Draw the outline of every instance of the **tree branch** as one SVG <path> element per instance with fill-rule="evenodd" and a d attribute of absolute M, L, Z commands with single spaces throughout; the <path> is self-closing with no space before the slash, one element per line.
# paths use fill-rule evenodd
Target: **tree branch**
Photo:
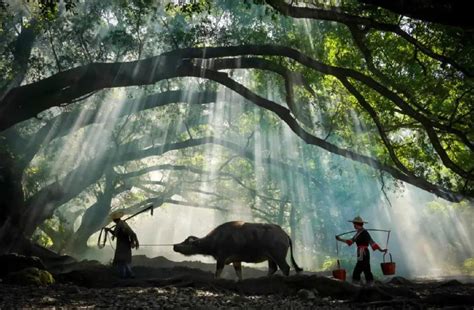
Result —
<path fill-rule="evenodd" d="M 411 172 L 401 163 L 396 155 L 389 139 L 384 130 L 383 126 L 380 121 L 376 112 L 372 107 L 350 82 L 346 79 L 341 79 L 342 83 L 351 94 L 356 98 L 359 103 L 367 112 L 370 116 L 374 122 L 378 130 L 380 136 L 386 148 L 389 153 L 390 157 L 397 167 L 404 173 L 412 177 L 416 176 Z"/>
<path fill-rule="evenodd" d="M 386 172 L 398 179 L 406 182 L 433 193 L 450 201 L 459 201 L 463 198 L 459 193 L 455 193 L 448 189 L 433 184 L 421 178 L 410 176 L 390 166 L 386 165 L 375 159 L 370 157 L 358 154 L 352 151 L 340 148 L 319 138 L 312 135 L 303 129 L 291 115 L 290 111 L 274 102 L 259 96 L 248 89 L 244 86 L 221 74 L 208 70 L 203 71 L 199 68 L 194 68 L 195 75 L 204 78 L 208 78 L 228 87 L 259 106 L 271 111 L 278 115 L 292 130 L 298 136 L 308 144 L 316 145 L 326 150 L 372 167 Z"/>
<path fill-rule="evenodd" d="M 283 15 L 290 16 L 296 18 L 305 18 L 322 20 L 339 22 L 348 26 L 352 24 L 361 25 L 366 27 L 396 34 L 404 39 L 428 56 L 444 64 L 448 64 L 469 77 L 474 77 L 474 71 L 465 68 L 449 57 L 434 52 L 425 46 L 412 36 L 400 28 L 398 25 L 378 22 L 372 19 L 358 16 L 336 11 L 316 8 L 300 7 L 293 6 L 287 3 L 283 0 L 266 0 L 265 2 Z"/>
<path fill-rule="evenodd" d="M 460 194 L 432 184 L 425 180 L 418 178 L 414 179 L 392 167 L 387 166 L 372 158 L 361 155 L 348 150 L 344 150 L 314 136 L 303 130 L 291 115 L 289 110 L 271 101 L 257 95 L 228 77 L 227 74 L 200 68 L 192 65 L 188 58 L 207 58 L 226 57 L 242 55 L 261 55 L 286 57 L 325 74 L 332 75 L 339 79 L 344 78 L 352 78 L 364 84 L 395 103 L 404 113 L 420 122 L 426 130 L 433 145 L 446 166 L 465 178 L 472 178 L 472 174 L 468 174 L 452 163 L 442 147 L 434 130 L 433 125 L 450 132 L 457 133 L 454 129 L 438 124 L 433 124 L 431 120 L 420 114 L 395 93 L 371 78 L 354 70 L 327 65 L 311 58 L 291 48 L 269 45 L 249 45 L 243 46 L 212 48 L 190 48 L 170 52 L 154 57 L 134 62 L 105 64 L 101 63 L 92 64 L 65 71 L 38 82 L 17 88 L 8 93 L 0 106 L 0 128 L 5 128 L 17 122 L 19 117 L 26 119 L 27 115 L 31 116 L 32 111 L 41 111 L 48 107 L 63 103 L 95 90 L 103 88 L 136 85 L 147 85 L 165 78 L 191 76 L 211 79 L 232 89 L 257 105 L 274 112 L 289 125 L 292 130 L 306 142 L 323 148 L 331 152 L 385 171 L 389 173 L 396 178 L 407 182 L 434 193 L 448 200 L 457 201 L 461 199 Z M 30 98 L 36 98 L 35 105 L 31 105 Z"/>

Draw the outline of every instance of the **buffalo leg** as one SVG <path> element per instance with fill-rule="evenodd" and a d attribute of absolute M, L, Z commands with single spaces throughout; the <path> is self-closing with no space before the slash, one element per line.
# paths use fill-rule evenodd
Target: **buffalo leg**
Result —
<path fill-rule="evenodd" d="M 239 281 L 242 281 L 242 269 L 241 262 L 233 262 L 233 265 Z"/>
<path fill-rule="evenodd" d="M 287 263 L 285 257 L 280 257 L 276 259 L 275 260 L 275 261 L 279 268 L 280 268 L 284 275 L 288 276 L 289 275 L 290 267 Z"/>
<path fill-rule="evenodd" d="M 225 261 L 223 260 L 217 260 L 215 276 L 215 278 L 220 278 L 220 276 L 224 267 L 225 263 Z"/>
<path fill-rule="evenodd" d="M 277 270 L 278 268 L 276 263 L 271 259 L 269 259 L 268 262 L 268 276 L 270 276 L 274 274 Z"/>

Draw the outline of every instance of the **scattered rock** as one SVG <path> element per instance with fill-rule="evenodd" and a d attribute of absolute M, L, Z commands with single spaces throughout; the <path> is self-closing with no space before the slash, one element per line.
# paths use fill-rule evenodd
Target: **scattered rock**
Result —
<path fill-rule="evenodd" d="M 55 298 L 47 296 L 45 296 L 41 298 L 40 303 L 42 304 L 51 305 L 55 304 L 58 300 Z"/>
<path fill-rule="evenodd" d="M 241 304 L 247 302 L 247 300 L 244 296 L 236 295 L 232 297 L 231 301 L 236 304 Z"/>
<path fill-rule="evenodd" d="M 412 282 L 405 278 L 400 276 L 396 276 L 394 277 L 388 281 L 389 284 L 398 285 L 411 285 L 412 283 Z"/>
<path fill-rule="evenodd" d="M 66 290 L 68 292 L 72 294 L 80 294 L 81 292 L 80 288 L 78 286 L 72 285 L 73 286 L 68 286 Z"/>
<path fill-rule="evenodd" d="M 302 299 L 315 299 L 316 297 L 315 293 L 313 291 L 306 289 L 301 289 L 297 292 L 297 296 Z"/>

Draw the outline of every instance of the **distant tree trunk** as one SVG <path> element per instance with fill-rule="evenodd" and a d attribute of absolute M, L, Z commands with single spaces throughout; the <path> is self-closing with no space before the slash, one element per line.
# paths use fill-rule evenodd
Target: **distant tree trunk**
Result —
<path fill-rule="evenodd" d="M 291 204 L 290 215 L 290 222 L 291 236 L 290 234 L 291 239 L 293 242 L 294 243 L 296 239 L 296 228 L 297 230 L 296 223 L 296 209 L 294 205 L 295 204 Z"/>
<path fill-rule="evenodd" d="M 280 202 L 277 224 L 280 226 L 283 226 L 284 222 L 284 218 L 285 208 L 286 205 L 288 200 L 286 195 L 285 194 L 282 198 L 282 199 Z"/>
<path fill-rule="evenodd" d="M 0 84 L 0 100 L 12 89 L 16 87 L 20 86 L 27 72 L 32 49 L 36 40 L 37 34 L 37 22 L 34 18 L 27 23 L 24 23 L 21 28 L 22 28 L 20 34 L 18 35 L 14 44 L 12 44 L 14 48 L 13 51 L 13 77 L 9 80 Z"/>
<path fill-rule="evenodd" d="M 104 225 L 110 212 L 112 199 L 114 196 L 114 180 L 110 173 L 107 173 L 104 192 L 99 196 L 97 202 L 92 206 L 86 210 L 82 218 L 81 224 L 77 231 L 75 232 L 74 237 L 68 247 L 68 251 L 69 253 L 81 255 L 87 250 L 87 242 L 91 235 L 100 230 Z"/>
<path fill-rule="evenodd" d="M 65 244 L 67 242 L 68 238 L 70 238 L 74 232 L 73 230 L 61 230 L 57 231 L 48 225 L 44 223 L 37 227 L 44 232 L 52 241 L 54 243 L 49 247 L 49 250 L 53 251 L 59 254 L 61 254 Z"/>

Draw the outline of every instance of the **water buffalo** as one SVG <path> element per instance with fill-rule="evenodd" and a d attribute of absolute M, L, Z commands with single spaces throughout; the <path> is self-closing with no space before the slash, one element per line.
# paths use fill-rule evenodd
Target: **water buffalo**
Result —
<path fill-rule="evenodd" d="M 279 225 L 271 224 L 249 223 L 239 221 L 233 221 L 222 224 L 202 238 L 190 236 L 181 243 L 173 245 L 174 251 L 188 256 L 198 254 L 213 256 L 217 261 L 215 277 L 219 277 L 225 264 L 233 263 L 234 268 L 239 279 L 242 280 L 242 275 L 241 262 L 259 263 L 268 260 L 268 264 L 269 268 L 268 273 L 269 276 L 276 272 L 279 266 L 285 275 L 289 275 L 290 267 L 286 261 L 286 257 L 288 249 L 290 247 L 291 261 L 297 273 L 303 270 L 297 266 L 293 256 L 292 242 L 290 238 Z"/>

